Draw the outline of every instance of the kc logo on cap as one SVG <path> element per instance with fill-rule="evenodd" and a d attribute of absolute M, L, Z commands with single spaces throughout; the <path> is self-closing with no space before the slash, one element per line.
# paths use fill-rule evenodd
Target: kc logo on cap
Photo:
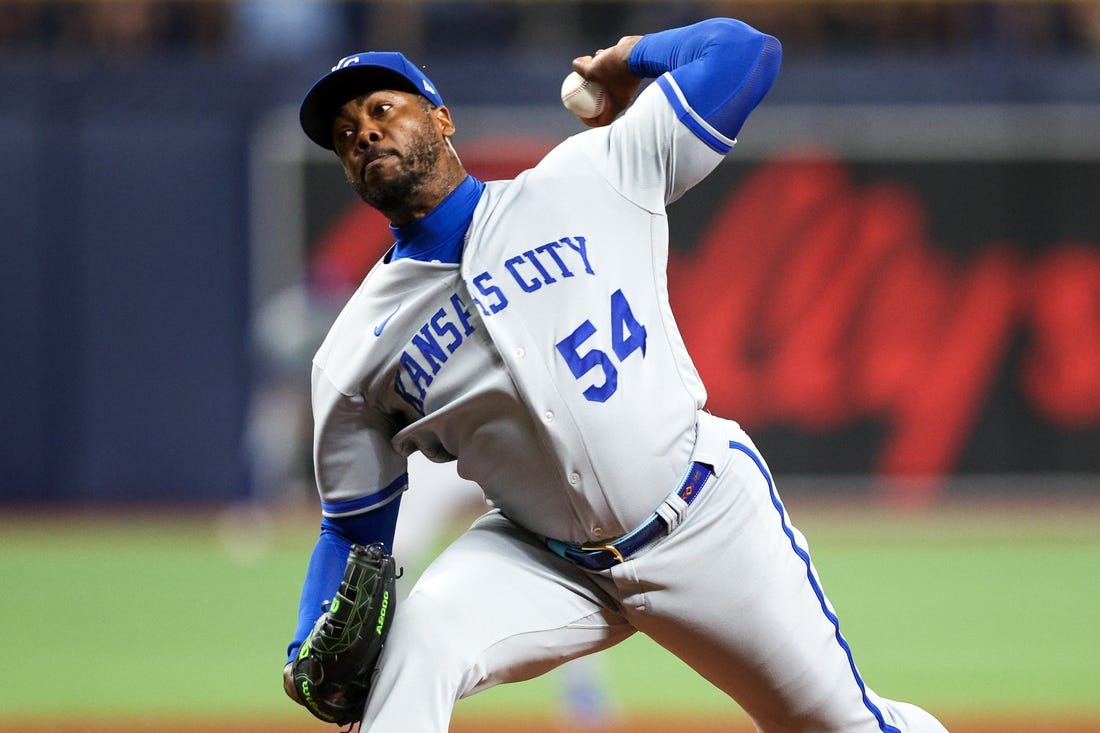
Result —
<path fill-rule="evenodd" d="M 334 71 L 355 64 L 359 63 L 360 58 L 358 54 L 354 56 L 347 56 L 340 60 L 336 65 L 332 67 L 330 71 Z"/>

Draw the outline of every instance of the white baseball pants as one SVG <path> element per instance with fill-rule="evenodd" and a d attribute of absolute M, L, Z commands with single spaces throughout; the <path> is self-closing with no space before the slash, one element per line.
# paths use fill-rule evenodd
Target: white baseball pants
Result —
<path fill-rule="evenodd" d="M 702 415 L 699 430 L 722 430 L 730 445 L 728 455 L 678 528 L 608 571 L 586 571 L 548 550 L 542 542 L 495 511 L 484 515 L 430 565 L 396 613 L 361 728 L 361 733 L 446 733 L 456 700 L 501 683 L 529 679 L 576 657 L 608 648 L 639 630 L 672 652 L 740 704 L 763 733 L 946 733 L 940 722 L 918 707 L 880 698 L 863 682 L 819 582 L 802 534 L 792 525 L 761 456 L 737 423 Z"/>

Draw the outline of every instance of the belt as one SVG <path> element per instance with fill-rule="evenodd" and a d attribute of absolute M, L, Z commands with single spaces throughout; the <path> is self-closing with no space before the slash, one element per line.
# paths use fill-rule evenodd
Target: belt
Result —
<path fill-rule="evenodd" d="M 703 487 L 713 474 L 711 467 L 699 462 L 693 462 L 680 486 L 666 498 L 650 518 L 636 529 L 609 543 L 577 545 L 550 538 L 545 539 L 547 546 L 557 554 L 588 570 L 601 571 L 623 562 L 636 552 L 660 537 L 667 535 L 682 521 L 686 509 L 702 491 Z"/>

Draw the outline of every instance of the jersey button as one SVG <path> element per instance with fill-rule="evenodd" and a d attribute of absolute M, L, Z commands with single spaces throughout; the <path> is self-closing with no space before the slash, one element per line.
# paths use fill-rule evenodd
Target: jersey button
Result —
<path fill-rule="evenodd" d="M 525 349 L 522 347 L 518 347 L 514 350 L 514 354 L 516 358 L 524 358 L 525 354 Z"/>
<path fill-rule="evenodd" d="M 575 472 L 570 474 L 569 479 L 570 484 L 575 486 L 580 483 L 580 475 Z"/>
<path fill-rule="evenodd" d="M 548 423 L 554 421 L 554 412 L 547 410 L 543 415 L 544 421 Z"/>
<path fill-rule="evenodd" d="M 602 528 L 598 526 L 592 528 L 592 536 L 595 538 L 602 538 L 603 534 Z"/>

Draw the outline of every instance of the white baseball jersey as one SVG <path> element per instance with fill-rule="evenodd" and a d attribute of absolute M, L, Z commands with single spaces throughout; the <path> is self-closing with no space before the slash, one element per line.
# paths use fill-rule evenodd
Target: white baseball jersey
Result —
<path fill-rule="evenodd" d="M 723 158 L 680 122 L 659 88 L 653 84 L 615 125 L 583 132 L 562 143 L 537 166 L 512 180 L 488 183 L 467 233 L 461 265 L 403 259 L 376 265 L 344 310 L 316 356 L 313 380 L 318 481 L 327 512 L 334 515 L 382 503 L 406 485 L 406 457 L 417 449 L 433 460 L 458 459 L 458 473 L 482 486 L 488 500 L 514 521 L 538 534 L 578 543 L 621 535 L 644 520 L 680 479 L 693 449 L 696 412 L 705 402 L 705 390 L 686 351 L 669 308 L 665 272 L 669 246 L 665 206 L 709 173 Z"/>

